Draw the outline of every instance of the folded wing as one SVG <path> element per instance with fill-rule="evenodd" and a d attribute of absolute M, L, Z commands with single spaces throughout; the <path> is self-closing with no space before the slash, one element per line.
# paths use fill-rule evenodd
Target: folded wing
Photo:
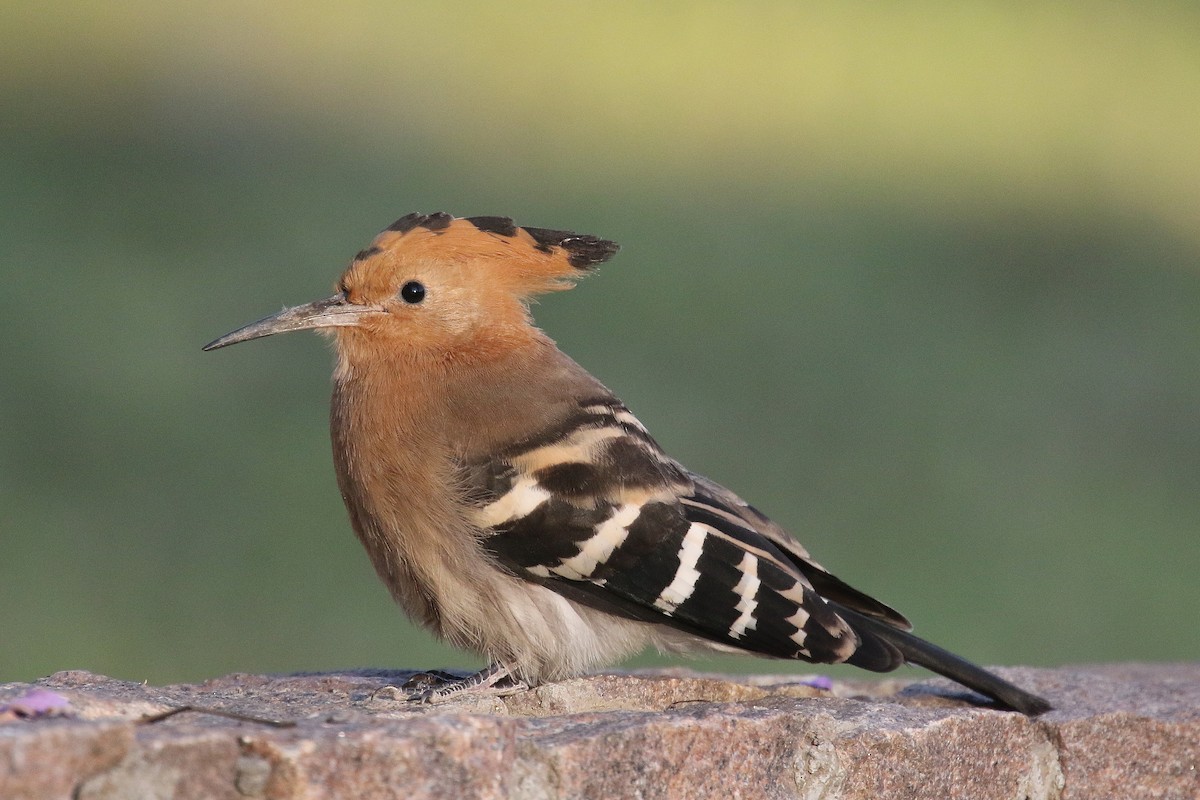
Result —
<path fill-rule="evenodd" d="M 487 532 L 483 545 L 507 570 L 573 598 L 626 616 L 667 625 L 717 644 L 763 655 L 825 663 L 848 661 L 870 669 L 888 670 L 904 662 L 899 651 L 872 635 L 858 633 L 838 611 L 841 606 L 905 631 L 910 626 L 900 614 L 842 583 L 814 562 L 796 541 L 734 494 L 707 479 L 689 473 L 663 453 L 636 418 L 614 397 L 585 401 L 570 418 L 482 463 L 471 465 L 468 475 L 478 496 L 477 523 Z"/>

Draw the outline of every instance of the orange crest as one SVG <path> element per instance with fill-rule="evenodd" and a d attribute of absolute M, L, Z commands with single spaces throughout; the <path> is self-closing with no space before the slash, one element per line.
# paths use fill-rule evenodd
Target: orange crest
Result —
<path fill-rule="evenodd" d="M 348 271 L 353 272 L 358 263 L 383 258 L 398 266 L 433 265 L 469 267 L 481 270 L 477 277 L 482 282 L 501 285 L 518 296 L 568 289 L 593 267 L 609 259 L 619 249 L 616 243 L 591 236 L 568 231 L 516 226 L 510 218 L 489 216 L 456 218 L 443 211 L 429 214 L 412 213 L 400 218 L 377 236 L 369 247 L 359 253 Z M 356 277 L 365 278 L 360 272 Z"/>

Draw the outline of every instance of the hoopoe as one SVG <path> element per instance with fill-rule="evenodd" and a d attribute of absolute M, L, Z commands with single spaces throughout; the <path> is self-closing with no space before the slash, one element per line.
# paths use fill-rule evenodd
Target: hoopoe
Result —
<path fill-rule="evenodd" d="M 1050 709 L 1049 703 L 914 635 L 906 617 L 834 577 L 785 531 L 731 491 L 683 467 L 665 453 L 625 404 L 532 324 L 529 305 L 534 294 L 563 290 L 618 251 L 618 244 L 591 236 L 517 225 L 503 217 L 456 218 L 440 213 L 405 215 L 353 258 L 331 297 L 276 313 L 209 343 L 205 351 L 286 331 L 321 329 L 337 343 L 330 430 L 338 482 L 353 527 L 384 584 L 410 617 L 452 645 L 485 655 L 491 665 L 477 674 L 418 695 L 431 703 L 477 689 L 509 693 L 613 663 L 652 645 L 666 652 L 721 651 L 824 663 L 848 663 L 881 673 L 912 662 L 948 677 L 1011 709 L 1034 715 Z"/>

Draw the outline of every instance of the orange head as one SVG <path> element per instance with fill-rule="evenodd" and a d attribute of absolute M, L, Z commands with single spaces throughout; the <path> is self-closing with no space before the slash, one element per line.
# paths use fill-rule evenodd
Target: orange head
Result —
<path fill-rule="evenodd" d="M 476 217 L 461 219 L 439 212 L 431 214 L 410 214 L 397 220 L 355 257 L 338 282 L 335 296 L 280 312 L 221 337 L 203 348 L 209 350 L 281 332 L 318 328 L 337 328 L 340 345 L 349 348 L 363 345 L 404 352 L 455 351 L 503 341 L 528 329 L 528 304 L 533 294 L 569 288 L 592 267 L 609 259 L 619 247 L 612 242 L 567 231 L 520 227 L 504 217 Z"/>

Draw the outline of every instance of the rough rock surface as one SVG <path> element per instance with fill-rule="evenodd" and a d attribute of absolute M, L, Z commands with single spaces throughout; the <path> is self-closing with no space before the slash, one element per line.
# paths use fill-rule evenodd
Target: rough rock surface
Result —
<path fill-rule="evenodd" d="M 977 800 L 1200 798 L 1200 668 L 1199 664 L 1001 670 L 1009 679 L 1049 697 L 1057 709 L 1037 720 L 971 705 L 969 694 L 947 682 L 834 683 L 828 692 L 805 685 L 796 677 L 705 676 L 682 672 L 601 675 L 554 684 L 508 698 L 478 698 L 429 707 L 399 701 L 381 688 L 405 682 L 413 673 L 369 671 L 288 676 L 231 675 L 200 684 L 154 687 L 81 672 L 61 672 L 33 684 L 0 684 L 0 798 L 144 799 L 191 798 L 396 798 L 462 800 L 473 798 L 806 798 L 971 798 Z M 185 707 L 203 708 L 154 720 L 156 715 Z"/>

